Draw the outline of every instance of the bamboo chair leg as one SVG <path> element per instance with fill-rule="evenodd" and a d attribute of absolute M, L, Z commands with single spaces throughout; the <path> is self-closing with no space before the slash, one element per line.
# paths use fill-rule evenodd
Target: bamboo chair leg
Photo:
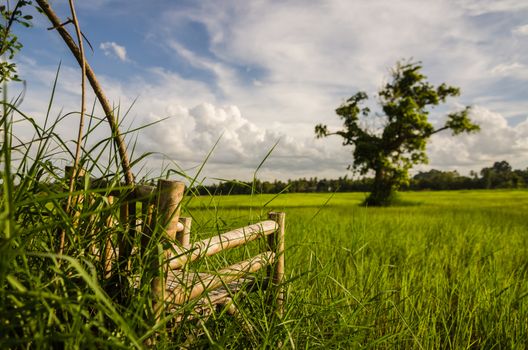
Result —
<path fill-rule="evenodd" d="M 279 212 L 269 212 L 269 218 L 277 223 L 279 227 L 276 232 L 268 237 L 268 244 L 271 251 L 275 252 L 275 261 L 273 270 L 269 269 L 268 272 L 271 284 L 278 289 L 276 293 L 276 311 L 279 316 L 282 317 L 284 313 L 284 288 L 283 283 L 285 271 L 285 262 L 284 255 L 285 243 L 284 239 L 285 233 L 285 213 Z"/>
<path fill-rule="evenodd" d="M 166 236 L 169 240 L 174 241 L 177 235 L 180 209 L 180 204 L 183 198 L 184 190 L 184 183 L 176 181 L 162 180 L 158 180 L 158 202 L 157 219 L 163 228 Z M 165 256 L 164 252 L 159 252 L 163 255 L 157 259 L 153 259 L 153 263 L 152 267 L 155 275 L 151 284 L 151 288 L 153 295 L 154 322 L 158 323 L 164 315 L 164 306 L 166 283 L 166 272 L 167 274 L 169 255 Z"/>

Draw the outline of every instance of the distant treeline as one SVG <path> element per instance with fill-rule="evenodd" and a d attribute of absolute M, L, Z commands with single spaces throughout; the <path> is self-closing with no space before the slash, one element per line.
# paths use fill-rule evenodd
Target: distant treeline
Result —
<path fill-rule="evenodd" d="M 486 167 L 477 172 L 471 171 L 469 176 L 462 176 L 456 171 L 442 171 L 433 169 L 429 171 L 416 174 L 402 190 L 446 190 L 479 189 L 520 188 L 526 188 L 528 184 L 528 168 L 524 170 L 513 170 L 509 163 L 504 161 L 494 163 L 492 167 Z M 351 179 L 346 176 L 335 179 L 304 178 L 284 181 L 276 180 L 272 182 L 257 180 L 253 182 L 228 181 L 196 188 L 200 194 L 239 194 L 262 193 L 278 193 L 282 192 L 295 193 L 328 192 L 366 192 L 370 190 L 373 179 L 369 178 Z"/>

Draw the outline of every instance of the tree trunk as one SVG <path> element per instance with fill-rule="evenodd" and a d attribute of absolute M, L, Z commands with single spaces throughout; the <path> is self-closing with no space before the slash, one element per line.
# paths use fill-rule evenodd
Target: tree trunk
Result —
<path fill-rule="evenodd" d="M 366 199 L 364 203 L 367 206 L 389 206 L 394 198 L 395 190 L 395 186 L 394 182 L 392 178 L 384 167 L 380 166 L 375 169 L 375 176 L 372 191 Z"/>

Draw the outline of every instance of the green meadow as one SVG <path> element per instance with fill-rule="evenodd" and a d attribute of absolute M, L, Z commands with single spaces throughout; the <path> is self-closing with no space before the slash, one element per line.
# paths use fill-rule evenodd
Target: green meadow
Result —
<path fill-rule="evenodd" d="M 251 321 L 259 332 L 259 341 L 251 345 L 264 347 L 279 342 L 292 348 L 336 348 L 427 349 L 436 348 L 457 349 L 470 348 L 523 349 L 528 343 L 528 222 L 528 191 L 483 191 L 409 192 L 400 193 L 399 204 L 389 208 L 367 208 L 359 206 L 366 194 L 361 193 L 307 194 L 201 197 L 191 198 L 187 203 L 187 210 L 194 218 L 196 225 L 231 225 L 242 224 L 264 218 L 268 211 L 286 211 L 286 262 L 288 295 L 285 318 L 277 324 L 263 324 L 257 316 Z M 211 337 L 218 346 L 227 346 L 234 330 L 216 329 Z"/>

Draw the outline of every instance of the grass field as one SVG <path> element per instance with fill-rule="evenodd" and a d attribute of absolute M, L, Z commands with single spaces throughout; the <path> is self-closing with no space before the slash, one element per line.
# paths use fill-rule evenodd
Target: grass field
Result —
<path fill-rule="evenodd" d="M 440 348 L 457 349 L 470 348 L 523 349 L 528 343 L 528 222 L 528 191 L 454 191 L 440 192 L 401 193 L 399 205 L 389 208 L 364 208 L 359 206 L 365 195 L 360 193 L 263 195 L 191 198 L 187 208 L 197 223 L 225 223 L 231 225 L 253 221 L 273 210 L 285 211 L 287 215 L 287 241 L 286 264 L 289 278 L 287 312 L 284 322 L 276 325 L 261 325 L 259 344 L 264 347 L 268 335 L 271 343 L 279 338 L 287 347 L 304 348 L 378 348 L 423 349 Z M 229 343 L 224 329 L 216 333 L 218 344 Z"/>
<path fill-rule="evenodd" d="M 114 274 L 120 281 L 106 278 L 102 264 L 91 252 L 93 247 L 103 248 L 110 233 L 115 237 L 127 236 L 124 227 L 118 225 L 109 230 L 105 223 L 119 215 L 120 203 L 109 204 L 101 193 L 87 188 L 77 193 L 93 200 L 83 202 L 79 221 L 62 211 L 67 192 L 56 184 L 61 178 L 35 162 L 36 166 L 27 169 L 23 185 L 15 186 L 4 177 L 5 194 L 1 197 L 4 211 L 0 218 L 3 235 L 0 246 L 0 348 L 60 348 L 85 349 L 144 348 L 145 340 L 157 336 L 156 347 L 162 349 L 179 348 L 185 342 L 192 348 L 242 349 L 260 348 L 331 349 L 369 348 L 374 349 L 525 349 L 528 339 L 528 190 L 498 191 L 406 192 L 400 194 L 397 205 L 385 208 L 365 208 L 360 205 L 366 195 L 362 193 L 262 195 L 244 196 L 186 196 L 183 214 L 193 216 L 193 238 L 197 239 L 266 218 L 269 211 L 286 211 L 286 310 L 282 319 L 270 312 L 269 297 L 262 289 L 247 298 L 234 298 L 241 312 L 236 318 L 220 313 L 203 322 L 187 322 L 166 332 L 153 322 L 150 283 L 154 273 L 138 254 L 130 257 L 133 276 L 144 276 L 139 289 L 127 288 L 127 274 Z M 254 242 L 248 248 L 231 251 L 224 257 L 206 259 L 206 268 L 215 269 L 217 263 L 246 257 L 259 243 Z M 68 241 L 64 257 L 56 253 L 58 229 L 68 229 Z M 157 258 L 165 240 L 159 234 L 143 255 Z M 39 181 L 42 168 L 54 176 L 52 185 Z M 120 293 L 116 285 L 127 293 L 122 299 L 111 297 Z M 142 237 L 135 237 L 137 247 Z"/>

